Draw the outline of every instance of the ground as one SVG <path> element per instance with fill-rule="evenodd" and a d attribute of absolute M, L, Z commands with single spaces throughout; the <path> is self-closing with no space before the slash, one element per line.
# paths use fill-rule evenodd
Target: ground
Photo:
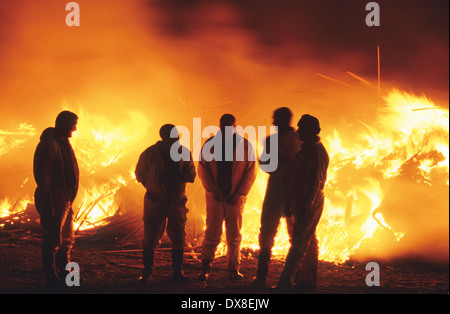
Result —
<path fill-rule="evenodd" d="M 155 265 L 154 282 L 150 287 L 142 286 L 137 279 L 141 272 L 141 251 L 137 248 L 109 246 L 83 241 L 76 241 L 71 259 L 80 265 L 80 272 L 85 281 L 80 287 L 72 287 L 56 292 L 67 293 L 98 294 L 210 294 L 243 294 L 247 295 L 260 294 L 268 295 L 274 292 L 269 288 L 276 284 L 283 265 L 283 260 L 274 260 L 271 265 L 267 288 L 255 288 L 250 285 L 251 279 L 255 276 L 257 258 L 250 252 L 243 251 L 241 271 L 246 278 L 242 281 L 230 281 L 225 270 L 226 262 L 225 257 L 218 257 L 214 263 L 212 277 L 206 285 L 195 282 L 184 284 L 171 283 L 170 249 L 162 247 L 157 251 Z M 449 274 L 448 269 L 422 264 L 418 265 L 409 261 L 380 263 L 380 286 L 367 287 L 365 280 L 368 273 L 365 269 L 365 263 L 351 261 L 338 265 L 320 260 L 318 286 L 316 291 L 295 291 L 292 293 L 338 294 L 449 294 Z M 40 236 L 34 232 L 17 232 L 0 233 L 0 294 L 45 293 L 49 292 L 42 287 L 43 279 L 40 258 Z M 197 257 L 198 249 L 186 250 L 184 271 L 186 275 L 194 278 L 200 273 L 201 264 Z"/>

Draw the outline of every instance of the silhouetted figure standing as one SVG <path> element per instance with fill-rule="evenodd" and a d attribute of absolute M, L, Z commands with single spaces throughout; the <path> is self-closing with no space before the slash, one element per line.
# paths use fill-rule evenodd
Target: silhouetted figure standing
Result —
<path fill-rule="evenodd" d="M 201 158 L 199 164 L 199 176 L 206 191 L 206 225 L 205 238 L 202 245 L 202 273 L 197 279 L 206 281 L 209 277 L 216 250 L 221 240 L 223 222 L 225 221 L 227 248 L 227 266 L 231 279 L 242 279 L 243 275 L 239 272 L 240 262 L 240 255 L 242 216 L 247 196 L 256 178 L 255 156 L 252 145 L 235 131 L 236 123 L 235 117 L 230 114 L 224 114 L 220 120 L 220 130 L 212 137 L 206 141 L 201 150 Z"/>
<path fill-rule="evenodd" d="M 51 127 L 44 130 L 41 136 L 35 152 L 33 168 L 34 176 L 37 186 L 35 193 L 35 202 L 36 208 L 40 215 L 40 221 L 43 228 L 42 255 L 43 268 L 47 285 L 59 285 L 65 280 L 66 266 L 69 261 L 71 249 L 74 241 L 73 230 L 73 214 L 72 205 L 77 194 L 79 183 L 79 170 L 76 158 L 69 140 L 76 128 L 78 117 L 73 112 L 63 111 L 56 117 L 55 128 Z"/>
<path fill-rule="evenodd" d="M 176 131 L 175 125 L 167 124 L 161 127 L 160 134 L 162 140 L 149 147 L 140 155 L 135 172 L 136 178 L 146 189 L 144 200 L 144 216 L 143 262 L 144 266 L 141 280 L 146 284 L 150 283 L 153 271 L 155 251 L 158 247 L 165 229 L 172 243 L 172 267 L 173 273 L 172 280 L 176 282 L 183 282 L 189 280 L 182 272 L 182 268 L 186 234 L 185 229 L 188 210 L 186 206 L 187 201 L 186 192 L 186 183 L 194 181 L 196 174 L 191 155 L 187 148 L 179 144 L 178 132 L 175 138 L 171 138 L 171 133 Z M 182 150 L 187 158 L 179 160 L 171 154 L 181 154 Z"/>
<path fill-rule="evenodd" d="M 329 156 L 318 135 L 321 129 L 317 118 L 309 115 L 303 115 L 299 121 L 297 133 L 303 142 L 301 149 L 296 158 L 296 164 L 290 198 L 292 211 L 295 219 L 292 236 L 292 243 L 288 253 L 284 267 L 279 279 L 277 288 L 282 290 L 292 287 L 292 282 L 293 278 L 297 273 L 300 267 L 302 267 L 301 274 L 310 278 L 300 278 L 301 281 L 299 287 L 312 288 L 316 288 L 318 257 L 319 253 L 318 248 L 318 243 L 315 232 L 323 211 L 324 205 L 324 195 L 323 191 L 327 176 L 327 172 L 329 161 Z"/>
<path fill-rule="evenodd" d="M 273 118 L 273 123 L 278 129 L 277 134 L 267 137 L 264 143 L 264 153 L 260 159 L 261 170 L 265 171 L 265 165 L 271 162 L 266 158 L 275 154 L 278 159 L 278 165 L 275 171 L 269 172 L 270 175 L 262 208 L 261 219 L 261 225 L 259 237 L 259 243 L 260 249 L 258 259 L 258 266 L 257 275 L 252 284 L 256 286 L 264 286 L 268 274 L 270 261 L 275 238 L 281 218 L 285 217 L 289 236 L 292 237 L 292 229 L 294 220 L 291 211 L 289 199 L 289 191 L 292 187 L 293 173 L 295 166 L 295 158 L 300 149 L 301 145 L 298 135 L 291 126 L 292 113 L 289 108 L 283 107 L 274 111 Z M 278 136 L 277 152 L 270 152 L 271 147 L 270 140 L 274 141 L 274 136 Z"/>

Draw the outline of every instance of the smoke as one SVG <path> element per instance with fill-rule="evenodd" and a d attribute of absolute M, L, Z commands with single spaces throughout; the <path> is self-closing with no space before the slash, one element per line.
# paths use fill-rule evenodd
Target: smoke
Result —
<path fill-rule="evenodd" d="M 164 14 L 163 28 L 169 35 L 186 38 L 202 32 L 217 24 L 216 15 L 204 8 L 215 8 L 225 13 L 224 7 L 233 10 L 237 19 L 232 20 L 224 17 L 219 23 L 229 25 L 239 23 L 239 30 L 251 35 L 254 40 L 251 54 L 253 58 L 287 66 L 298 66 L 300 62 L 326 64 L 342 71 L 351 70 L 365 77 L 376 78 L 377 74 L 375 48 L 379 44 L 381 48 L 383 80 L 394 82 L 419 93 L 426 90 L 431 91 L 447 90 L 448 82 L 448 1 L 443 0 L 428 2 L 419 0 L 409 1 L 407 6 L 403 1 L 377 1 L 380 7 L 381 27 L 366 27 L 365 22 L 365 7 L 368 1 L 356 0 L 342 2 L 333 0 L 307 1 L 286 0 L 280 3 L 269 0 L 230 1 L 226 0 L 201 0 L 186 2 L 175 0 L 156 1 Z"/>
<path fill-rule="evenodd" d="M 448 1 L 433 2 L 413 1 L 406 6 L 398 1 L 380 1 L 382 27 L 370 28 L 363 23 L 366 13 L 364 1 L 299 1 L 288 0 L 281 3 L 268 0 L 226 1 L 221 0 L 205 1 L 132 1 L 78 1 L 81 9 L 81 28 L 70 28 L 65 25 L 65 4 L 60 1 L 20 1 L 0 4 L 2 50 L 0 65 L 2 71 L 0 100 L 4 116 L 18 118 L 30 116 L 37 120 L 55 116 L 63 103 L 80 104 L 90 112 L 99 113 L 107 106 L 109 116 L 119 115 L 125 105 L 156 116 L 179 114 L 179 123 L 186 121 L 182 116 L 212 112 L 208 123 L 216 123 L 224 108 L 242 112 L 241 120 L 250 121 L 256 111 L 268 117 L 278 105 L 301 106 L 305 110 L 314 109 L 317 98 L 328 107 L 339 106 L 339 100 L 334 101 L 334 95 L 343 91 L 342 87 L 315 75 L 319 72 L 359 87 L 358 83 L 344 72 L 349 70 L 376 84 L 377 71 L 376 46 L 381 45 L 383 83 L 387 86 L 392 82 L 418 93 L 440 90 L 443 96 L 448 92 L 448 19 Z M 54 108 L 51 112 L 34 108 Z M 358 89 L 359 94 L 367 93 Z"/>

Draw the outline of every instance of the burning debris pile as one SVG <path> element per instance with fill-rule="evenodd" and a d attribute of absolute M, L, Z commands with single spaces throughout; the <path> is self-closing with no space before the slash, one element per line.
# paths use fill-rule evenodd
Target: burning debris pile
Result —
<path fill-rule="evenodd" d="M 392 257 L 398 254 L 411 254 L 418 252 L 429 254 L 448 255 L 448 187 L 449 181 L 448 146 L 449 142 L 448 110 L 440 108 L 425 97 L 417 97 L 394 89 L 384 99 L 385 105 L 370 124 L 363 121 L 359 126 L 355 126 L 352 136 L 343 136 L 336 130 L 331 134 L 324 134 L 323 141 L 330 154 L 329 178 L 325 189 L 326 203 L 322 219 L 317 230 L 320 247 L 320 260 L 338 263 L 360 256 Z M 142 213 L 142 198 L 144 191 L 134 178 L 134 169 L 138 154 L 137 145 L 143 139 L 145 132 L 136 126 L 150 124 L 138 114 L 131 114 L 127 123 L 119 126 L 112 125 L 104 118 L 92 118 L 85 112 L 79 112 L 79 133 L 71 140 L 77 155 L 81 171 L 81 188 L 74 207 L 76 236 L 81 239 L 125 246 L 129 245 L 140 246 L 143 232 Z M 39 230 L 39 219 L 33 204 L 33 181 L 28 178 L 19 189 L 19 196 L 0 195 L 0 231 L 9 233 L 21 230 L 34 232 Z M 266 174 L 260 172 L 249 196 L 244 215 L 242 248 L 252 251 L 258 250 L 259 219 L 267 180 Z M 199 241 L 204 231 L 204 191 L 196 181 L 189 196 L 188 234 L 194 239 Z M 26 141 L 35 140 L 35 129 L 31 125 L 21 124 L 17 131 L 0 131 L 0 156 L 11 154 Z M 283 220 L 278 233 L 273 253 L 281 258 L 288 252 L 289 240 Z M 223 254 L 226 247 L 224 242 L 218 252 Z M 434 249 L 430 248 L 430 243 L 435 244 Z M 95 120 L 96 124 L 88 125 Z"/>
<path fill-rule="evenodd" d="M 423 231 L 419 231 L 425 220 L 448 219 L 448 212 L 446 208 L 448 201 L 448 110 L 440 109 L 425 97 L 415 97 L 406 93 L 394 90 L 385 98 L 386 104 L 380 111 L 374 126 L 364 125 L 367 131 L 356 135 L 351 143 L 345 144 L 336 132 L 329 139 L 332 163 L 326 194 L 330 201 L 318 230 L 323 233 L 322 248 L 327 251 L 334 244 L 340 245 L 346 243 L 342 250 L 345 260 L 359 249 L 364 240 L 382 250 L 388 250 L 390 243 L 376 236 L 384 232 L 388 239 L 396 241 L 413 236 L 416 240 Z M 443 223 L 440 244 L 447 245 L 448 224 Z M 345 227 L 343 233 L 327 231 L 337 225 L 338 229 Z M 338 236 L 331 239 L 327 246 L 328 234 Z M 410 243 L 410 248 L 417 247 L 418 243 Z"/>

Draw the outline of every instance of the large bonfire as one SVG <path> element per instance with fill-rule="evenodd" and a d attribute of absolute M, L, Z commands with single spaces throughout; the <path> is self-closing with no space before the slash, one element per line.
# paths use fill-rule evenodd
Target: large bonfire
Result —
<path fill-rule="evenodd" d="M 340 134 L 339 129 L 321 136 L 330 156 L 330 164 L 325 192 L 326 203 L 322 219 L 317 230 L 321 260 L 341 263 L 353 257 L 364 256 L 387 257 L 399 248 L 407 255 L 434 242 L 439 252 L 448 250 L 448 191 L 449 163 L 448 159 L 449 141 L 448 110 L 440 108 L 424 96 L 419 97 L 399 90 L 391 90 L 383 99 L 384 104 L 370 122 L 361 120 L 351 136 Z M 105 117 L 92 116 L 83 109 L 75 110 L 80 117 L 78 131 L 71 140 L 81 169 L 81 187 L 74 207 L 75 215 L 75 229 L 79 235 L 98 232 L 117 218 L 132 212 L 136 223 L 133 234 L 137 239 L 141 234 L 141 201 L 143 189 L 134 178 L 134 164 L 137 160 L 136 144 L 144 140 L 148 142 L 141 125 L 148 124 L 148 120 L 137 112 L 129 112 L 125 123 L 114 125 Z M 17 193 L 13 195 L 0 194 L 0 216 L 2 220 L 1 228 L 10 228 L 27 214 L 33 212 L 33 178 L 30 174 L 17 189 Z M 268 175 L 260 171 L 244 211 L 243 248 L 258 250 L 259 221 Z M 10 158 L 28 142 L 37 143 L 39 133 L 33 125 L 20 122 L 15 130 L 0 130 L 0 159 L 6 156 Z M 205 193 L 197 180 L 190 192 L 191 224 L 195 224 L 195 236 L 203 234 L 204 204 L 198 201 Z M 274 254 L 279 257 L 284 257 L 290 244 L 284 220 L 279 227 Z M 421 234 L 430 230 L 438 235 L 427 240 Z M 117 234 L 121 234 L 121 224 L 116 224 Z M 34 216 L 21 222 L 26 223 L 38 217 Z M 224 242 L 219 253 L 226 247 Z"/>

